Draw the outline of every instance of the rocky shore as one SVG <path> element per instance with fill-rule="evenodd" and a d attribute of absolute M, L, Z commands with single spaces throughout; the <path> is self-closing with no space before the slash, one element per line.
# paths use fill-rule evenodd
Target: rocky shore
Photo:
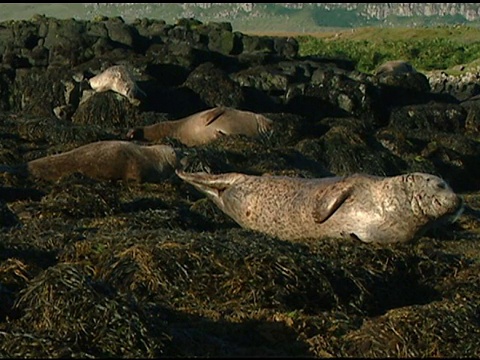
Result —
<path fill-rule="evenodd" d="M 195 190 L 174 176 L 160 184 L 131 184 L 99 182 L 77 175 L 52 183 L 22 179 L 7 173 L 0 174 L 0 303 L 0 354 L 6 357 L 205 356 L 407 356 L 479 356 L 478 331 L 479 296 L 478 223 L 474 215 L 480 201 L 480 102 L 477 75 L 462 80 L 417 73 L 371 75 L 357 71 L 352 61 L 299 55 L 295 38 L 250 36 L 234 31 L 229 23 L 205 23 L 192 19 L 181 19 L 172 25 L 160 20 L 140 19 L 128 24 L 121 19 L 100 17 L 90 21 L 66 20 L 36 16 L 32 20 L 0 22 L 0 164 L 11 166 L 101 140 L 125 140 L 129 128 L 180 118 L 218 105 L 264 114 L 275 122 L 274 133 L 261 141 L 243 136 L 226 136 L 206 145 L 188 148 L 173 140 L 165 141 L 182 153 L 190 170 L 319 177 L 359 172 L 384 176 L 416 171 L 438 174 L 463 196 L 471 211 L 452 225 L 427 234 L 413 243 L 379 247 L 336 239 L 293 244 L 240 228 Z M 138 106 L 115 92 L 92 92 L 85 80 L 118 63 L 129 67 L 146 97 Z"/>

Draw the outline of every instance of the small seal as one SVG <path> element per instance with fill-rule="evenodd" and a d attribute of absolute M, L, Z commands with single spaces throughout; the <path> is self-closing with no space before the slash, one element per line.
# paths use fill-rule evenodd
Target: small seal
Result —
<path fill-rule="evenodd" d="M 143 127 L 132 129 L 126 135 L 127 139 L 132 140 L 140 140 L 153 142 L 157 142 L 167 137 L 175 138 L 188 147 L 206 144 L 216 139 L 221 136 L 240 134 L 255 137 L 266 134 L 272 131 L 273 127 L 273 121 L 262 115 L 247 111 L 239 110 L 227 107 L 215 107 L 178 120 L 166 121 Z"/>
<path fill-rule="evenodd" d="M 160 182 L 173 173 L 177 165 L 177 156 L 175 151 L 171 146 L 163 145 L 142 146 L 131 142 L 111 140 L 96 142 L 84 145 L 69 151 L 36 159 L 16 167 L 15 172 L 21 175 L 52 181 L 56 181 L 62 177 L 76 173 L 80 173 L 88 177 L 99 180 L 116 180 L 131 181 L 135 183 L 150 182 Z"/>
<path fill-rule="evenodd" d="M 124 96 L 134 105 L 139 105 L 142 99 L 146 98 L 146 94 L 139 88 L 132 75 L 125 65 L 117 65 L 109 67 L 109 68 L 87 80 L 90 86 L 96 92 L 102 92 L 111 90 Z"/>
<path fill-rule="evenodd" d="M 392 74 L 397 75 L 395 74 L 412 73 L 417 73 L 417 70 L 408 62 L 401 60 L 391 60 L 393 61 L 388 61 L 380 65 L 376 68 L 375 73 L 377 76 L 387 74 Z"/>
<path fill-rule="evenodd" d="M 406 242 L 418 237 L 431 227 L 447 221 L 454 221 L 460 214 L 463 209 L 463 201 L 440 177 L 423 173 L 412 173 L 391 177 L 380 177 L 362 174 L 356 174 L 345 177 L 333 177 L 309 179 L 280 176 L 255 176 L 238 173 L 231 173 L 214 175 L 201 172 L 192 173 L 176 170 L 177 175 L 206 195 L 225 213 L 243 227 L 265 233 L 286 240 L 330 238 L 356 238 L 367 243 L 384 243 Z"/>

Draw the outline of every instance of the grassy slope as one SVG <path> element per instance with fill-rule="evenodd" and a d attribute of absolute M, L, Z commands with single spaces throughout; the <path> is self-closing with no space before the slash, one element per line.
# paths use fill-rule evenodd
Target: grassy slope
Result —
<path fill-rule="evenodd" d="M 262 31 L 260 30 L 246 31 L 246 33 L 260 35 L 285 36 L 293 36 L 308 35 L 326 40 L 346 40 L 361 41 L 365 40 L 373 42 L 391 41 L 433 39 L 434 38 L 447 38 L 453 41 L 461 42 L 466 44 L 478 41 L 480 40 L 480 28 L 465 26 L 439 26 L 437 27 L 402 27 L 394 28 L 366 27 L 351 29 L 321 29 L 314 31 L 299 32 L 293 31 Z"/>

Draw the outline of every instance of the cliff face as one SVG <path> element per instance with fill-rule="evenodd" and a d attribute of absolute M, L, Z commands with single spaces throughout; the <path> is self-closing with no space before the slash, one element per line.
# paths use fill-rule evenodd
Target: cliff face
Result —
<path fill-rule="evenodd" d="M 94 12 L 116 9 L 129 9 L 129 12 L 134 11 L 139 15 L 150 12 L 156 9 L 176 9 L 180 17 L 207 16 L 218 19 L 223 18 L 230 21 L 238 16 L 260 17 L 261 18 L 282 15 L 291 15 L 299 11 L 309 11 L 313 13 L 319 10 L 330 11 L 336 16 L 336 13 L 353 12 L 358 18 L 362 18 L 366 21 L 374 20 L 381 21 L 391 17 L 415 17 L 418 22 L 418 17 L 441 17 L 450 16 L 467 22 L 478 21 L 480 17 L 480 6 L 476 3 L 276 3 L 272 4 L 258 3 L 178 3 L 172 4 L 160 3 L 156 4 L 148 3 L 143 4 L 125 3 L 90 3 L 84 5 Z M 341 16 L 337 16 L 338 20 L 337 26 L 349 26 L 344 21 Z M 135 10 L 130 9 L 135 5 Z"/>

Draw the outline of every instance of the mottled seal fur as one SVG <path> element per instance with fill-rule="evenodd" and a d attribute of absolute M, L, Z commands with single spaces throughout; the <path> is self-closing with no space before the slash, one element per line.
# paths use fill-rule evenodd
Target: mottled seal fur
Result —
<path fill-rule="evenodd" d="M 170 121 L 166 121 L 143 127 L 132 129 L 127 133 L 127 139 L 157 142 L 167 137 L 175 138 L 187 146 L 194 146 L 208 143 L 216 139 L 221 136 L 230 135 L 241 134 L 254 137 L 269 133 L 273 128 L 273 121 L 262 115 L 247 111 L 239 110 L 227 107 L 215 107 L 189 116 L 181 119 Z"/>
<path fill-rule="evenodd" d="M 108 68 L 102 72 L 88 80 L 90 87 L 97 92 L 102 92 L 110 90 L 118 93 L 126 97 L 133 105 L 139 105 L 142 99 L 144 99 L 146 95 L 138 86 L 131 73 L 125 65 L 116 65 Z"/>
<path fill-rule="evenodd" d="M 463 210 L 463 200 L 439 177 L 423 173 L 412 173 L 391 177 L 380 177 L 362 174 L 356 174 L 345 177 L 334 177 L 310 179 L 279 176 L 254 176 L 236 173 L 214 175 L 201 172 L 197 173 L 189 173 L 177 170 L 177 175 L 205 194 L 225 213 L 243 227 L 265 233 L 286 240 L 297 240 L 309 238 L 357 238 L 366 243 L 383 243 L 406 242 L 418 237 L 429 228 L 445 221 L 453 221 Z"/>
<path fill-rule="evenodd" d="M 375 71 L 375 75 L 392 74 L 417 73 L 417 70 L 410 63 L 402 60 L 391 60 L 393 61 L 388 61 L 378 66 Z"/>
<path fill-rule="evenodd" d="M 177 156 L 174 149 L 167 145 L 142 146 L 131 142 L 111 140 L 112 141 L 101 141 L 87 144 L 66 152 L 44 157 L 30 161 L 17 167 L 17 172 L 26 176 L 52 181 L 56 181 L 62 177 L 76 173 L 80 173 L 88 177 L 99 180 L 122 180 L 140 183 L 145 182 L 159 182 L 172 174 L 177 165 Z"/>

